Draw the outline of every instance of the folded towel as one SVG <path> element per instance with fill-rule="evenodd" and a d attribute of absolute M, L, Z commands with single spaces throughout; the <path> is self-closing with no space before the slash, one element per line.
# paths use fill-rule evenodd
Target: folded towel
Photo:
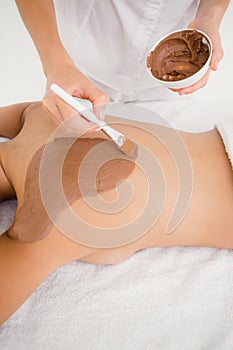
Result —
<path fill-rule="evenodd" d="M 231 162 L 232 167 L 233 169 L 233 118 L 229 118 L 229 119 L 221 121 L 222 122 L 216 123 L 216 127 L 220 134 L 224 143 L 226 151 Z"/>

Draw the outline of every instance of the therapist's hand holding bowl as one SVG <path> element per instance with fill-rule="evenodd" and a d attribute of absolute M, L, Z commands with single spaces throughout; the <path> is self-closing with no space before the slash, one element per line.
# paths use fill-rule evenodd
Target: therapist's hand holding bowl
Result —
<path fill-rule="evenodd" d="M 219 17 L 215 16 L 210 16 L 209 11 L 199 11 L 195 19 L 189 24 L 188 28 L 199 30 L 207 34 L 211 40 L 212 44 L 212 54 L 208 70 L 204 76 L 200 80 L 194 84 L 186 88 L 175 90 L 172 91 L 178 92 L 181 95 L 190 94 L 198 90 L 206 85 L 208 81 L 210 74 L 211 70 L 216 71 L 219 63 L 222 59 L 224 55 L 224 51 L 221 43 L 221 39 L 219 31 L 220 24 L 221 22 L 220 18 L 221 11 L 219 11 Z"/>

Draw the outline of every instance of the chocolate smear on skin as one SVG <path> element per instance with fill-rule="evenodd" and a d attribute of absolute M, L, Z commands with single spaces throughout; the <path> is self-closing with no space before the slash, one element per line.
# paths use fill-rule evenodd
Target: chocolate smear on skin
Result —
<path fill-rule="evenodd" d="M 203 38 L 205 38 L 202 34 L 195 30 L 184 30 L 170 35 L 160 42 L 156 48 L 151 52 L 147 58 L 147 67 L 151 69 L 152 75 L 158 79 L 165 81 L 178 81 L 187 78 L 195 73 L 203 67 L 208 59 L 210 54 L 209 46 L 203 42 Z"/>
<path fill-rule="evenodd" d="M 99 193 L 111 190 L 116 187 L 118 182 L 127 178 L 133 170 L 135 166 L 133 161 L 119 150 L 112 141 L 108 141 L 101 139 L 76 139 L 70 148 L 70 138 L 58 138 L 45 147 L 49 147 L 49 151 L 47 152 L 49 165 L 50 169 L 56 169 L 56 165 L 65 149 L 68 151 L 64 160 L 62 170 L 62 183 L 65 196 L 68 203 L 71 204 L 80 199 L 84 195 L 91 196 L 95 196 Z M 22 203 L 18 203 L 18 207 L 14 223 L 11 229 L 19 240 L 23 242 L 33 242 L 44 238 L 49 232 L 53 224 L 50 220 L 44 207 L 40 191 L 40 164 L 45 146 L 44 144 L 35 154 L 30 163 L 27 173 L 24 190 L 24 198 Z M 102 142 L 106 142 L 105 151 L 109 153 L 110 160 L 99 167 L 98 154 L 95 154 L 94 148 Z M 56 217 L 64 209 L 59 198 L 59 193 L 52 191 L 51 200 L 52 209 Z M 85 163 L 85 172 L 79 180 L 83 183 L 81 195 L 79 185 L 78 177 L 80 167 L 83 160 L 89 163 Z M 93 155 L 89 160 L 83 158 L 93 149 Z M 53 173 L 48 180 L 48 187 L 52 182 L 52 176 L 59 176 Z"/>

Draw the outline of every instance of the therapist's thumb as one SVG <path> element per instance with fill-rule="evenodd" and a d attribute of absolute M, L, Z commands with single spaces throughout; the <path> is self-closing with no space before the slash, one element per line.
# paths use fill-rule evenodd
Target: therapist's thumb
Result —
<path fill-rule="evenodd" d="M 106 104 L 108 103 L 109 99 L 108 95 L 103 92 L 97 88 L 96 88 L 89 90 L 89 95 L 88 97 L 91 102 L 92 102 L 93 108 L 95 114 L 98 119 L 103 120 L 105 116 L 105 112 Z"/>

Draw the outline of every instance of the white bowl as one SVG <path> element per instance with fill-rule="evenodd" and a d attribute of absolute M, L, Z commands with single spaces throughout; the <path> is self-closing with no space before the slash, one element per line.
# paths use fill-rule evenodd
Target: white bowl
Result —
<path fill-rule="evenodd" d="M 204 66 L 200 68 L 197 72 L 190 76 L 184 79 L 175 81 L 164 81 L 157 78 L 151 73 L 151 68 L 146 67 L 146 68 L 148 72 L 153 78 L 156 82 L 163 86 L 176 89 L 183 88 L 190 86 L 194 84 L 202 78 L 208 70 L 212 54 L 212 43 L 208 35 L 205 33 L 199 30 L 195 30 L 200 33 L 204 36 L 206 40 L 206 44 L 208 45 L 210 53 L 209 57 Z M 150 55 L 151 51 L 154 51 L 157 46 L 165 39 L 172 34 L 178 33 L 182 31 L 188 31 L 188 30 L 192 31 L 195 29 L 188 28 L 184 28 L 186 29 L 182 29 L 174 31 L 169 33 L 163 37 L 153 45 L 148 54 L 147 57 Z"/>

